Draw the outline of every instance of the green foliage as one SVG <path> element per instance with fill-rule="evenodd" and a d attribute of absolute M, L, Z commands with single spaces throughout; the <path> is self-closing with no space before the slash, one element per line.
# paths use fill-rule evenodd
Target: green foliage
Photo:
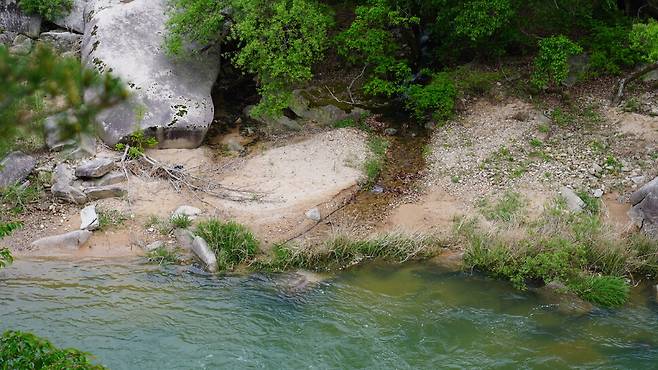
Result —
<path fill-rule="evenodd" d="M 489 38 L 498 32 L 507 25 L 515 14 L 511 0 L 472 0 L 470 1 L 464 1 L 457 16 L 454 20 L 456 35 L 464 37 L 474 42 Z"/>
<path fill-rule="evenodd" d="M 13 263 L 13 257 L 10 250 L 6 248 L 0 248 L 0 269 L 5 267 Z"/>
<path fill-rule="evenodd" d="M 181 252 L 180 248 L 176 248 L 170 249 L 166 247 L 162 246 L 150 251 L 145 255 L 149 263 L 161 265 L 169 265 L 180 264 L 182 263 Z"/>
<path fill-rule="evenodd" d="M 431 82 L 424 86 L 415 84 L 410 86 L 406 91 L 407 99 L 405 102 L 406 108 L 418 119 L 425 117 L 429 112 L 432 116 L 432 118 L 438 122 L 444 122 L 451 118 L 454 112 L 457 91 L 451 78 L 446 72 L 433 75 Z"/>
<path fill-rule="evenodd" d="M 101 76 L 96 72 L 85 68 L 74 58 L 59 58 L 47 47 L 39 47 L 28 56 L 20 56 L 10 55 L 7 49 L 0 44 L 0 109 L 0 153 L 4 152 L 12 146 L 17 136 L 29 136 L 29 133 L 38 132 L 43 118 L 64 112 L 71 112 L 62 116 L 60 123 L 62 132 L 71 137 L 91 129 L 95 117 L 98 112 L 123 100 L 128 96 L 119 81 L 108 74 Z M 86 91 L 96 91 L 95 98 L 84 101 L 83 96 Z M 56 100 L 58 104 L 52 104 Z"/>
<path fill-rule="evenodd" d="M 9 186 L 0 191 L 0 198 L 3 204 L 11 213 L 20 214 L 24 212 L 29 204 L 38 201 L 43 193 L 42 185 L 38 183 L 30 183 L 29 185 L 25 186 L 18 184 Z"/>
<path fill-rule="evenodd" d="M 212 219 L 199 223 L 195 233 L 206 241 L 217 257 L 218 266 L 220 270 L 232 269 L 237 265 L 253 258 L 258 250 L 259 243 L 251 232 L 244 226 L 232 221 L 224 222 Z"/>
<path fill-rule="evenodd" d="M 22 222 L 0 222 L 0 239 L 6 236 L 8 236 L 12 234 L 15 230 L 19 229 L 23 226 Z"/>
<path fill-rule="evenodd" d="M 532 82 L 536 87 L 544 89 L 552 85 L 560 84 L 565 81 L 569 73 L 569 65 L 568 61 L 570 57 L 580 54 L 584 51 L 579 45 L 573 42 L 566 36 L 561 35 L 550 37 L 543 39 L 539 42 L 539 50 L 534 62 L 534 69 L 532 77 Z"/>
<path fill-rule="evenodd" d="M 126 154 L 128 158 L 133 159 L 137 159 L 143 156 L 146 149 L 156 147 L 158 143 L 157 139 L 153 137 L 148 137 L 145 135 L 143 130 L 139 130 L 130 135 L 127 144 L 123 143 L 119 143 L 115 145 L 115 150 L 123 152 L 127 150 Z"/>
<path fill-rule="evenodd" d="M 75 349 L 59 349 L 47 340 L 30 333 L 14 331 L 5 331 L 0 339 L 0 369 L 4 370 L 21 369 L 33 369 L 54 370 L 65 369 L 88 370 L 101 370 L 105 368 L 99 365 L 95 365 L 90 362 L 90 355 Z"/>
<path fill-rule="evenodd" d="M 629 37 L 630 37 L 631 47 L 636 50 L 642 53 L 642 60 L 645 62 L 652 63 L 658 61 L 658 22 L 652 19 L 647 23 L 638 23 L 634 25 Z"/>
<path fill-rule="evenodd" d="M 111 209 L 99 209 L 97 213 L 98 217 L 99 225 L 99 230 L 103 231 L 113 227 L 117 227 L 123 225 L 128 219 L 127 215 L 119 211 Z"/>
<path fill-rule="evenodd" d="M 457 91 L 460 95 L 472 95 L 476 96 L 485 94 L 491 90 L 497 82 L 501 81 L 504 77 L 503 70 L 493 70 L 493 71 L 481 69 L 468 64 L 460 66 L 449 72 L 454 83 Z"/>
<path fill-rule="evenodd" d="M 356 122 L 353 118 L 347 118 L 335 122 L 333 125 L 334 128 L 341 128 L 356 127 L 357 123 Z"/>
<path fill-rule="evenodd" d="M 621 73 L 623 69 L 633 67 L 642 60 L 642 53 L 637 49 L 630 46 L 630 38 L 629 40 L 630 26 L 623 24 L 617 24 L 612 26 L 602 25 L 597 25 L 592 30 L 592 34 L 584 40 L 584 44 L 588 48 L 590 55 L 589 59 L 590 67 L 594 73 L 601 74 L 608 74 L 617 75 Z"/>
<path fill-rule="evenodd" d="M 20 0 L 19 3 L 20 9 L 29 14 L 36 14 L 41 16 L 48 20 L 54 20 L 70 12 L 73 5 L 73 0 Z"/>
<path fill-rule="evenodd" d="M 244 72 L 256 75 L 262 99 L 253 112 L 256 115 L 278 116 L 288 106 L 291 98 L 291 87 L 309 80 L 313 77 L 311 66 L 322 57 L 327 44 L 327 32 L 333 20 L 327 15 L 328 11 L 315 0 L 227 0 L 219 1 L 197 0 L 174 0 L 172 16 L 169 23 L 168 49 L 173 53 L 180 54 L 184 52 L 183 46 L 187 41 L 205 45 L 229 40 L 237 42 L 241 48 L 231 56 L 233 64 Z M 222 11 L 231 9 L 230 22 Z"/>
<path fill-rule="evenodd" d="M 368 146 L 372 155 L 364 162 L 364 170 L 366 178 L 364 188 L 370 189 L 376 182 L 384 168 L 386 161 L 386 154 L 390 143 L 384 138 L 374 136 L 369 139 Z"/>
<path fill-rule="evenodd" d="M 478 204 L 484 217 L 490 221 L 511 222 L 522 215 L 524 207 L 526 204 L 526 200 L 518 193 L 508 191 L 494 204 L 490 204 L 485 198 Z"/>
<path fill-rule="evenodd" d="M 172 226 L 176 228 L 183 229 L 189 228 L 192 224 L 192 221 L 190 217 L 184 214 L 180 214 L 175 216 L 171 218 L 171 222 Z"/>
<path fill-rule="evenodd" d="M 393 32 L 394 28 L 407 28 L 421 20 L 417 17 L 410 16 L 391 6 L 387 0 L 372 0 L 366 5 L 359 5 L 355 10 L 355 19 L 348 28 L 337 35 L 335 39 L 338 53 L 351 63 L 370 66 L 368 80 L 363 87 L 365 93 L 372 96 L 383 96 L 388 97 L 403 92 L 403 84 L 410 79 L 412 72 L 406 60 L 398 57 L 400 47 Z"/>
<path fill-rule="evenodd" d="M 623 278 L 611 276 L 588 276 L 578 282 L 573 284 L 572 288 L 578 295 L 587 300 L 606 307 L 613 307 L 622 306 L 628 299 L 630 290 L 628 284 Z"/>

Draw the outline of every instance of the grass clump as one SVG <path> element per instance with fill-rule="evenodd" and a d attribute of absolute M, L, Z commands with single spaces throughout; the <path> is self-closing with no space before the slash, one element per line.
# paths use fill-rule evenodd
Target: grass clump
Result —
<path fill-rule="evenodd" d="M 224 222 L 214 219 L 198 223 L 195 234 L 204 239 L 215 254 L 217 258 L 218 268 L 221 270 L 233 269 L 238 264 L 251 260 L 256 254 L 259 248 L 259 243 L 255 237 L 245 226 L 233 221 Z"/>
<path fill-rule="evenodd" d="M 599 199 L 587 198 L 586 211 L 574 213 L 567 210 L 563 200 L 557 199 L 546 207 L 544 212 L 538 220 L 526 224 L 521 236 L 508 237 L 499 230 L 487 232 L 481 231 L 474 220 L 461 223 L 457 231 L 466 244 L 465 262 L 467 266 L 510 281 L 519 289 L 525 289 L 530 282 L 550 283 L 555 281 L 563 284 L 572 292 L 589 301 L 600 305 L 612 307 L 622 305 L 628 298 L 629 287 L 627 279 L 642 278 L 655 279 L 658 275 L 658 244 L 639 234 L 620 238 L 614 236 L 601 220 Z"/>
<path fill-rule="evenodd" d="M 103 231 L 113 227 L 117 227 L 122 225 L 128 220 L 128 216 L 120 211 L 114 210 L 99 209 L 98 212 L 99 230 Z"/>
<path fill-rule="evenodd" d="M 25 186 L 18 184 L 9 186 L 0 192 L 0 198 L 5 208 L 10 212 L 14 214 L 20 214 L 24 212 L 29 204 L 33 203 L 39 200 L 43 193 L 43 187 L 38 183 Z"/>
<path fill-rule="evenodd" d="M 161 218 L 155 215 L 150 215 L 145 224 L 145 228 L 157 230 L 161 235 L 169 235 L 173 229 L 171 225 L 168 221 Z"/>
<path fill-rule="evenodd" d="M 20 222 L 0 222 L 0 238 L 11 235 L 14 231 L 22 227 L 24 225 Z"/>
<path fill-rule="evenodd" d="M 181 253 L 181 249 L 179 248 L 170 249 L 166 247 L 161 246 L 147 253 L 146 257 L 150 264 L 151 263 L 161 265 L 168 265 L 179 264 L 182 262 Z"/>
<path fill-rule="evenodd" d="M 73 5 L 73 0 L 21 0 L 19 3 L 20 8 L 25 12 L 31 14 L 38 14 L 51 21 L 68 13 L 69 13 Z"/>
<path fill-rule="evenodd" d="M 485 199 L 481 200 L 478 204 L 482 213 L 487 220 L 492 221 L 496 221 L 509 223 L 521 217 L 526 203 L 525 199 L 519 193 L 507 191 L 496 203 L 492 204 Z"/>
<path fill-rule="evenodd" d="M 364 163 L 365 183 L 366 188 L 371 188 L 376 182 L 384 168 L 386 160 L 386 154 L 390 143 L 384 138 L 374 136 L 367 142 L 371 153 L 371 157 L 367 159 Z"/>
<path fill-rule="evenodd" d="M 192 220 L 189 216 L 182 214 L 181 214 L 173 216 L 170 221 L 171 225 L 175 228 L 184 229 L 189 228 L 192 224 Z"/>
<path fill-rule="evenodd" d="M 5 331 L 0 339 L 0 368 L 5 369 L 65 369 L 88 370 L 101 370 L 106 368 L 99 365 L 95 365 L 91 363 L 89 354 L 80 351 L 76 349 L 61 349 L 57 348 L 47 340 L 30 333 L 15 331 Z"/>
<path fill-rule="evenodd" d="M 334 236 L 317 247 L 297 246 L 287 244 L 274 246 L 273 256 L 270 261 L 260 263 L 259 268 L 276 271 L 284 271 L 289 269 L 300 268 L 314 270 L 326 270 L 341 269 L 367 261 L 377 259 L 392 262 L 400 263 L 412 260 L 420 260 L 430 258 L 436 254 L 440 241 L 432 236 L 424 235 L 407 235 L 394 233 L 363 239 L 354 238 L 344 234 Z"/>

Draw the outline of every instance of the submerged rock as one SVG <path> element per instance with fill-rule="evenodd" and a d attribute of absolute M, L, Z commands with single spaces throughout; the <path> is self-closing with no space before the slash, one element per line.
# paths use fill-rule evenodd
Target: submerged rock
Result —
<path fill-rule="evenodd" d="M 585 315 L 590 313 L 594 309 L 594 305 L 584 300 L 568 290 L 568 289 L 564 284 L 557 282 L 552 282 L 540 288 L 535 289 L 542 300 L 551 305 L 556 306 L 557 311 L 564 314 L 575 315 Z"/>
<path fill-rule="evenodd" d="M 99 218 L 97 214 L 95 205 L 90 205 L 82 209 L 80 214 L 81 220 L 81 224 L 80 229 L 83 230 L 93 231 L 99 228 L 100 226 Z"/>
<path fill-rule="evenodd" d="M 75 175 L 80 178 L 97 178 L 102 177 L 108 173 L 114 168 L 115 164 L 113 159 L 107 158 L 100 158 L 84 162 L 77 167 L 76 166 Z"/>
<path fill-rule="evenodd" d="M 183 61 L 170 57 L 163 46 L 167 34 L 166 25 L 169 17 L 168 0 L 135 0 L 129 1 L 97 0 L 88 3 L 85 12 L 86 23 L 82 46 L 82 57 L 83 63 L 102 72 L 110 71 L 125 82 L 130 89 L 131 97 L 128 101 L 105 110 L 97 116 L 102 140 L 111 146 L 125 139 L 137 129 L 141 129 L 158 140 L 160 148 L 195 148 L 201 144 L 214 116 L 214 108 L 211 96 L 211 89 L 218 75 L 220 66 L 218 53 L 210 51 L 198 54 Z"/>
<path fill-rule="evenodd" d="M 196 236 L 193 241 L 192 248 L 193 253 L 203 262 L 207 270 L 211 272 L 216 272 L 218 269 L 217 260 L 215 255 L 213 251 L 209 247 L 204 239 L 200 237 Z"/>
<path fill-rule="evenodd" d="M 305 270 L 298 270 L 293 272 L 281 274 L 279 276 L 278 285 L 284 288 L 287 293 L 298 293 L 307 291 L 313 288 L 326 279 L 326 277 L 317 273 Z"/>
<path fill-rule="evenodd" d="M 34 169 L 36 165 L 36 161 L 33 157 L 21 152 L 12 152 L 0 162 L 0 189 L 8 187 L 24 181 Z"/>
<path fill-rule="evenodd" d="M 78 230 L 65 234 L 47 237 L 37 240 L 32 243 L 32 247 L 41 249 L 42 248 L 48 249 L 55 248 L 76 249 L 84 245 L 88 241 L 92 234 L 92 232 L 85 230 Z"/>

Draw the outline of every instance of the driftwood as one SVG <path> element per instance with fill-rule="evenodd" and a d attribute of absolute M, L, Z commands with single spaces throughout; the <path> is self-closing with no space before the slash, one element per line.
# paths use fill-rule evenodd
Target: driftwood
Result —
<path fill-rule="evenodd" d="M 658 69 L 658 61 L 657 63 L 650 64 L 632 73 L 628 76 L 620 80 L 611 101 L 614 106 L 616 106 L 620 104 L 624 96 L 624 91 L 627 85 L 631 83 L 645 75 L 650 72 Z"/>
<path fill-rule="evenodd" d="M 126 155 L 128 151 L 129 147 L 127 146 L 120 163 L 126 177 L 128 177 L 128 171 L 136 176 L 144 176 L 152 178 L 160 178 L 168 180 L 169 182 L 176 191 L 186 188 L 194 193 L 201 192 L 219 198 L 239 202 L 262 200 L 266 196 L 262 192 L 233 188 L 224 186 L 218 183 L 192 174 L 186 169 L 181 166 L 171 166 L 160 162 L 144 154 L 135 159 L 128 159 Z"/>

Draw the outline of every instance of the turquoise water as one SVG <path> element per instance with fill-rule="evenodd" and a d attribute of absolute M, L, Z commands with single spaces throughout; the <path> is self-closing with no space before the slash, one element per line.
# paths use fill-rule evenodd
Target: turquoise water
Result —
<path fill-rule="evenodd" d="M 208 276 L 188 268 L 140 265 L 138 261 L 86 261 L 20 260 L 0 273 L 0 329 L 28 330 L 49 339 L 59 346 L 72 346 L 95 354 L 98 362 L 112 369 L 335 369 L 358 368 L 381 369 L 486 368 L 658 368 L 658 307 L 649 291 L 637 291 L 632 302 L 620 310 L 596 310 L 585 316 L 562 315 L 533 294 L 516 291 L 507 284 L 480 276 L 446 271 L 431 265 L 384 266 L 372 265 L 342 273 L 316 285 L 290 287 L 288 275 L 260 275 L 225 277 Z"/>

